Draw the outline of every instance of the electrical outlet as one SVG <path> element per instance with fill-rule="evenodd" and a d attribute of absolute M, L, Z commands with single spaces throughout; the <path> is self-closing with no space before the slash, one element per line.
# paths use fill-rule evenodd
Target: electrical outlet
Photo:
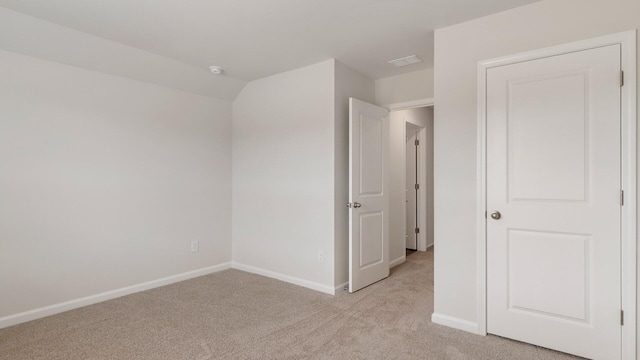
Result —
<path fill-rule="evenodd" d="M 318 254 L 318 261 L 320 262 L 324 262 L 324 255 L 323 251 L 319 251 Z"/>
<path fill-rule="evenodd" d="M 191 244 L 191 252 L 198 252 L 199 250 L 199 241 L 192 241 Z"/>

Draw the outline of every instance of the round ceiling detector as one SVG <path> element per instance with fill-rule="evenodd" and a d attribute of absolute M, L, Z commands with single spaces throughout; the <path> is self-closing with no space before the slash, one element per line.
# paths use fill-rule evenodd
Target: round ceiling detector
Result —
<path fill-rule="evenodd" d="M 209 68 L 212 73 L 215 74 L 221 74 L 223 70 L 221 67 L 217 66 L 210 66 Z"/>

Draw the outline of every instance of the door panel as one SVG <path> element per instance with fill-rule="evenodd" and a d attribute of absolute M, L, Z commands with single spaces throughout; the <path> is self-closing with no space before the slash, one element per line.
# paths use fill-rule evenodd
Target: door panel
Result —
<path fill-rule="evenodd" d="M 382 195 L 383 191 L 383 125 L 379 118 L 376 118 L 369 114 L 365 113 L 361 113 L 359 121 L 360 153 L 359 167 L 360 177 L 360 195 Z"/>
<path fill-rule="evenodd" d="M 349 172 L 350 190 L 350 198 L 349 203 L 351 207 L 349 219 L 350 226 L 349 291 L 353 292 L 389 276 L 389 213 L 388 176 L 387 172 L 389 157 L 389 114 L 386 109 L 351 98 L 350 103 L 350 168 Z"/>
<path fill-rule="evenodd" d="M 501 212 L 500 219 L 487 219 L 487 328 L 490 333 L 594 359 L 620 359 L 621 345 L 620 201 L 621 178 L 620 157 L 620 45 L 614 45 L 493 68 L 487 71 L 487 207 L 488 213 Z"/>
<path fill-rule="evenodd" d="M 384 241 L 383 237 L 384 229 L 384 213 L 381 211 L 377 212 L 371 212 L 360 214 L 360 257 L 359 268 L 361 269 L 381 263 L 384 259 Z"/>
<path fill-rule="evenodd" d="M 586 111 L 588 104 L 586 83 L 587 79 L 585 71 L 581 71 L 578 75 L 573 72 L 551 76 L 538 76 L 528 79 L 510 82 L 508 91 L 509 103 L 508 125 L 509 137 L 509 200 L 555 200 L 584 201 L 587 189 L 586 166 L 588 162 L 587 144 L 588 132 Z"/>
<path fill-rule="evenodd" d="M 589 291 L 590 255 L 590 236 L 579 234 L 570 234 L 536 231 L 508 230 L 507 237 L 508 256 L 507 260 L 508 284 L 508 308 L 561 319 L 584 322 L 588 320 L 589 304 L 588 299 L 592 297 Z M 544 259 L 544 266 L 539 265 L 540 259 Z M 548 296 L 548 294 L 561 294 L 564 296 Z"/>

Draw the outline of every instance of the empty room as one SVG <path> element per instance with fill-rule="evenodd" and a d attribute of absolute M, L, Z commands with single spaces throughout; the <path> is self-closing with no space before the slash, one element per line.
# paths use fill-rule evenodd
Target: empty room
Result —
<path fill-rule="evenodd" d="M 638 360 L 637 136 L 640 0 L 127 0 L 0 0 L 0 360 L 109 359 L 470 359 L 554 359 Z"/>

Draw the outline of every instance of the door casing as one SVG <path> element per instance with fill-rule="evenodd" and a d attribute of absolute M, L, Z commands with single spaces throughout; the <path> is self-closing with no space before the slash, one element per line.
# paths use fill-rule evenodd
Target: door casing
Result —
<path fill-rule="evenodd" d="M 486 101 L 487 97 L 486 88 L 487 69 L 496 67 L 554 56 L 616 44 L 621 44 L 621 67 L 624 73 L 624 84 L 621 88 L 621 130 L 622 188 L 624 192 L 624 205 L 622 209 L 621 234 L 622 286 L 622 310 L 624 310 L 624 326 L 622 326 L 622 359 L 627 360 L 636 359 L 636 277 L 637 250 L 636 237 L 636 212 L 637 200 L 636 196 L 637 138 L 636 132 L 637 122 L 636 111 L 637 107 L 636 88 L 636 30 L 624 32 L 499 58 L 478 62 L 477 157 L 477 285 L 477 334 L 487 335 L 487 285 L 486 256 L 487 243 L 486 234 L 486 180 Z"/>
<path fill-rule="evenodd" d="M 408 128 L 413 128 L 415 132 L 415 136 L 414 140 L 419 140 L 423 147 L 426 145 L 425 137 L 425 128 L 414 124 L 412 122 L 405 119 L 404 136 L 405 140 L 404 153 L 404 183 L 406 187 L 405 195 L 404 222 L 406 225 L 406 236 L 412 236 L 415 242 L 415 251 L 426 251 L 426 196 L 422 195 L 426 188 L 425 182 L 426 174 L 426 166 L 418 166 L 425 160 L 421 153 L 422 148 L 417 149 L 414 144 L 409 145 L 407 136 L 409 132 Z M 413 221 L 414 228 L 420 228 L 420 234 L 410 230 L 408 226 L 410 215 L 414 217 Z M 409 154 L 409 147 L 414 148 L 415 153 L 413 162 L 408 162 Z M 409 210 L 409 197 L 414 197 L 415 207 L 411 213 Z M 409 186 L 409 181 L 412 184 L 420 184 L 422 192 Z M 410 180 L 408 174 L 411 167 L 415 173 L 415 178 Z M 405 238 L 405 249 L 414 250 L 407 246 Z"/>

